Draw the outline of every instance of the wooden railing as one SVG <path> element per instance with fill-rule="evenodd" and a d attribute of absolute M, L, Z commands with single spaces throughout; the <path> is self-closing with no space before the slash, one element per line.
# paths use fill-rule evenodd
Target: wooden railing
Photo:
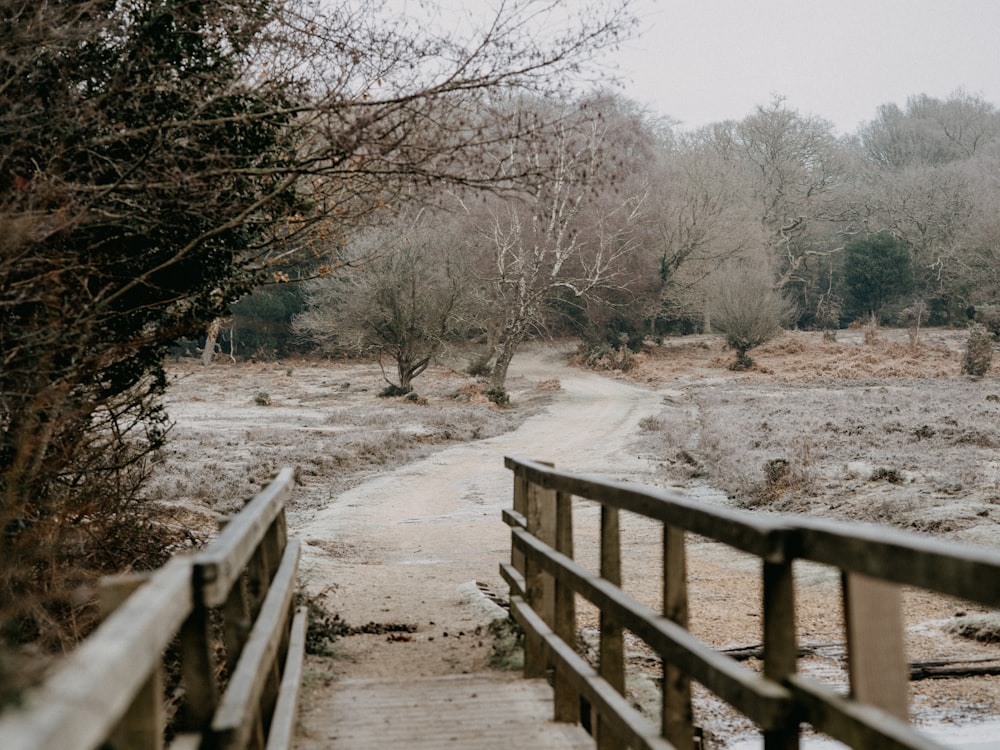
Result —
<path fill-rule="evenodd" d="M 287 748 L 291 745 L 305 642 L 306 610 L 292 611 L 299 552 L 299 541 L 287 539 L 284 507 L 292 487 L 292 470 L 286 469 L 224 526 L 217 538 L 199 554 L 176 557 L 151 575 L 118 577 L 105 581 L 101 596 L 106 619 L 19 708 L 0 717 L 0 747 L 4 750 L 133 750 L 165 747 L 168 718 L 164 693 L 163 654 L 170 649 L 179 657 L 180 683 L 168 702 L 178 710 L 171 723 L 170 747 L 176 750 L 207 748 Z"/>
<path fill-rule="evenodd" d="M 534 677 L 553 669 L 556 721 L 597 722 L 592 728 L 599 748 L 692 748 L 696 744 L 691 705 L 690 680 L 700 683 L 760 726 L 767 750 L 798 748 L 800 724 L 804 722 L 854 748 L 945 748 L 909 725 L 907 714 L 908 669 L 903 650 L 900 585 L 912 586 L 1000 608 L 1000 554 L 887 529 L 789 516 L 763 516 L 694 502 L 678 494 L 580 476 L 531 461 L 506 458 L 506 466 L 514 472 L 513 511 L 504 511 L 504 519 L 512 528 L 512 561 L 500 568 L 511 589 L 512 610 L 525 632 L 525 673 Z M 756 673 L 696 638 L 687 630 L 688 607 L 685 544 L 686 532 L 713 539 L 760 558 L 762 571 L 763 670 Z M 850 696 L 797 673 L 793 561 L 808 560 L 832 566 L 842 571 Z M 622 509 L 663 523 L 663 608 L 660 614 L 622 592 L 619 514 Z M 661 723 L 655 727 L 626 701 L 623 629 L 632 632 L 660 656 L 663 666 Z M 600 503 L 600 571 L 591 571 L 573 560 L 573 498 Z M 576 651 L 576 596 L 589 601 L 600 610 L 599 660 L 596 669 Z"/>

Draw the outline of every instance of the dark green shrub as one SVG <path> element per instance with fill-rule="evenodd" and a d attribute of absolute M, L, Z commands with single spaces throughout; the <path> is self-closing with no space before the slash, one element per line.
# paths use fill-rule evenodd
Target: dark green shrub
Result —
<path fill-rule="evenodd" d="M 497 405 L 504 405 L 509 404 L 510 398 L 508 393 L 503 388 L 491 388 L 486 390 L 484 395 L 493 403 Z"/>
<path fill-rule="evenodd" d="M 990 305 L 980 305 L 975 307 L 974 316 L 975 322 L 983 326 L 991 335 L 996 340 L 1000 340 L 1000 305 L 988 304 Z"/>
<path fill-rule="evenodd" d="M 858 239 L 847 244 L 844 249 L 844 282 L 848 292 L 851 313 L 856 317 L 867 316 L 878 319 L 887 305 L 913 289 L 912 263 L 908 243 L 885 232 L 871 237 Z"/>
<path fill-rule="evenodd" d="M 384 398 L 406 396 L 410 391 L 409 389 L 405 389 L 395 384 L 389 384 L 385 389 L 378 394 L 380 398 Z"/>
<path fill-rule="evenodd" d="M 476 356 L 471 360 L 465 369 L 465 373 L 474 377 L 484 377 L 489 375 L 491 368 L 492 352 L 488 351 L 487 352 Z"/>
<path fill-rule="evenodd" d="M 970 327 L 962 364 L 963 373 L 975 377 L 981 377 L 987 373 L 992 363 L 993 351 L 991 336 L 983 326 L 974 322 Z"/>

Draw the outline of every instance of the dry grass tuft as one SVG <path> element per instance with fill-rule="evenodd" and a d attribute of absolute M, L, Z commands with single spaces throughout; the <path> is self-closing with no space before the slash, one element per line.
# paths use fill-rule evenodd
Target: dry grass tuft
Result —
<path fill-rule="evenodd" d="M 906 331 L 882 330 L 873 345 L 863 344 L 861 331 L 842 331 L 838 341 L 826 341 L 821 333 L 790 332 L 754 351 L 759 368 L 735 376 L 724 368 L 730 362 L 717 339 L 693 336 L 691 341 L 669 341 L 651 350 L 636 379 L 661 384 L 679 381 L 685 396 L 664 404 L 663 410 L 641 419 L 635 445 L 659 465 L 666 481 L 685 483 L 694 477 L 729 496 L 738 505 L 784 511 L 800 511 L 887 524 L 934 533 L 962 533 L 964 538 L 984 539 L 997 527 L 986 502 L 1000 494 L 1000 463 L 994 453 L 1000 442 L 1000 396 L 990 391 L 990 378 L 975 383 L 959 374 L 964 331 L 926 329 L 918 345 L 911 345 Z"/>
<path fill-rule="evenodd" d="M 301 490 L 294 494 L 292 513 L 330 502 L 338 493 L 390 465 L 422 457 L 438 446 L 487 438 L 514 428 L 548 397 L 543 393 L 558 382 L 520 394 L 516 408 L 498 409 L 487 400 L 482 383 L 446 367 L 432 367 L 415 382 L 420 395 L 377 399 L 385 384 L 377 365 L 369 363 L 329 363 L 297 360 L 292 368 L 286 363 L 241 364 L 219 363 L 208 369 L 184 361 L 173 365 L 174 383 L 168 393 L 168 408 L 176 423 L 168 446 L 145 495 L 162 506 L 178 505 L 223 514 L 235 512 L 283 466 L 295 466 Z M 264 411 L 252 398 L 258 392 L 268 392 L 272 404 Z"/>
<path fill-rule="evenodd" d="M 949 624 L 948 629 L 954 635 L 984 643 L 1000 643 L 1000 613 L 987 613 L 983 614 L 965 615 L 954 618 L 954 622 Z"/>

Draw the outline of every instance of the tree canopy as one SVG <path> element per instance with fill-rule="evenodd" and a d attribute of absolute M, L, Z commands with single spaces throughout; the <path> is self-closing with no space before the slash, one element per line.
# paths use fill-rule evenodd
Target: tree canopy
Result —
<path fill-rule="evenodd" d="M 562 4 L 530 1 L 502 4 L 495 18 L 463 40 L 441 36 L 396 17 L 388 6 L 366 0 L 331 3 L 309 0 L 0 0 L 0 410 L 0 571 L 0 610 L 19 609 L 16 641 L 36 637 L 39 619 L 21 615 L 33 607 L 32 594 L 56 587 L 56 571 L 80 558 L 85 538 L 108 538 L 103 524 L 123 519 L 117 499 L 135 497 L 168 424 L 159 402 L 165 383 L 162 359 L 169 344 L 202 330 L 256 284 L 283 280 L 294 259 L 308 258 L 310 271 L 321 275 L 341 261 L 337 254 L 350 230 L 367 217 L 419 198 L 430 183 L 500 191 L 538 173 L 531 164 L 514 173 L 482 157 L 485 150 L 531 142 L 556 124 L 537 117 L 510 117 L 509 100 L 518 92 L 558 88 L 591 53 L 616 43 L 630 26 L 626 4 L 596 3 L 561 35 L 533 36 L 529 29 L 562 12 Z M 102 543 L 110 569 L 129 562 L 130 550 Z"/>

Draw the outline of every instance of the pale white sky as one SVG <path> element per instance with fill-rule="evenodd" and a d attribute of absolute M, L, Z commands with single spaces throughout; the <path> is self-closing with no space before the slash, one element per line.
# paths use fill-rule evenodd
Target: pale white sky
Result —
<path fill-rule="evenodd" d="M 960 87 L 1000 107 L 1000 0 L 637 0 L 636 8 L 642 19 L 643 34 L 612 57 L 626 83 L 625 93 L 657 113 L 679 120 L 684 130 L 725 119 L 741 119 L 777 94 L 798 111 L 831 120 L 838 133 L 852 133 L 862 121 L 873 119 L 877 105 L 891 101 L 903 106 L 908 96 L 921 93 L 943 98 Z"/>

